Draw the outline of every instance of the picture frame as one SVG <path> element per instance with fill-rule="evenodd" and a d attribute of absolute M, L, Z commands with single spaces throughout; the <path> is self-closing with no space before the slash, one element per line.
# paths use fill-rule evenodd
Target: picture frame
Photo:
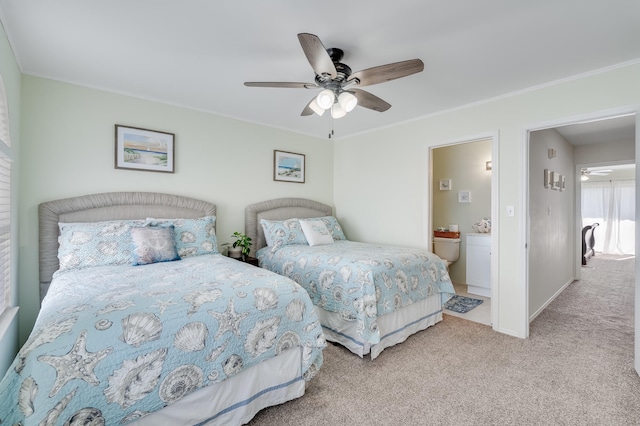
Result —
<path fill-rule="evenodd" d="M 274 181 L 279 181 L 299 183 L 305 183 L 305 176 L 306 172 L 305 167 L 305 155 L 286 151 L 274 150 Z"/>
<path fill-rule="evenodd" d="M 171 133 L 147 129 L 116 124 L 115 127 L 115 169 L 123 169 L 147 171 L 171 173 L 175 173 L 175 134 Z"/>
<path fill-rule="evenodd" d="M 469 191 L 459 191 L 458 194 L 458 202 L 461 203 L 471 203 L 471 192 Z"/>
<path fill-rule="evenodd" d="M 551 189 L 554 190 L 558 190 L 559 188 L 559 183 L 558 178 L 559 180 L 559 176 L 556 172 L 552 171 L 551 174 L 550 181 Z"/>
<path fill-rule="evenodd" d="M 439 189 L 442 191 L 450 191 L 451 189 L 451 179 L 441 179 L 439 182 Z"/>
<path fill-rule="evenodd" d="M 551 180 L 550 182 L 551 175 L 550 171 L 548 169 L 544 169 L 544 187 L 548 189 L 551 185 Z"/>

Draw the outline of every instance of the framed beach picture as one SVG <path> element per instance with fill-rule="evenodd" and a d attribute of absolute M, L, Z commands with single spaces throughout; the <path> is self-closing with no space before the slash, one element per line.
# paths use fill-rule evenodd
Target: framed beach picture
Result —
<path fill-rule="evenodd" d="M 174 171 L 174 162 L 175 134 L 133 127 L 129 127 L 115 124 L 115 168 L 173 173 Z"/>
<path fill-rule="evenodd" d="M 281 181 L 301 183 L 305 183 L 305 155 L 282 151 L 274 150 L 274 181 Z"/>

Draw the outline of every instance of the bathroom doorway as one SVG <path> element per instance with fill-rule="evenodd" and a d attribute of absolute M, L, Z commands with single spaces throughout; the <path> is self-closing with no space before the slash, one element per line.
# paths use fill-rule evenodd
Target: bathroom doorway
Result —
<path fill-rule="evenodd" d="M 496 327 L 493 312 L 496 308 L 497 300 L 497 291 L 493 265 L 498 251 L 493 249 L 497 228 L 482 229 L 484 235 L 489 247 L 485 252 L 485 258 L 469 258 L 469 263 L 476 259 L 485 266 L 487 285 L 481 288 L 474 286 L 469 290 L 467 275 L 468 252 L 467 247 L 468 235 L 480 233 L 478 228 L 474 228 L 474 224 L 481 222 L 485 225 L 491 222 L 496 201 L 494 189 L 497 169 L 494 164 L 494 150 L 497 143 L 497 135 L 484 136 L 437 146 L 430 149 L 431 167 L 431 206 L 430 241 L 433 241 L 434 231 L 449 231 L 458 229 L 460 242 L 458 259 L 449 264 L 449 273 L 458 295 L 483 301 L 479 305 L 464 314 L 445 309 L 445 314 Z"/>

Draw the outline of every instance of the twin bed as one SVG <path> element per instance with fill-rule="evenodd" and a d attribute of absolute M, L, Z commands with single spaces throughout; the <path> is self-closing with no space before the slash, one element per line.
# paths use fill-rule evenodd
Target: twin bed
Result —
<path fill-rule="evenodd" d="M 404 341 L 411 335 L 441 321 L 444 304 L 455 292 L 444 261 L 432 253 L 425 250 L 348 241 L 330 206 L 310 200 L 297 198 L 281 198 L 249 205 L 245 211 L 245 231 L 254 242 L 253 250 L 262 267 L 292 279 L 306 289 L 313 301 L 327 340 L 339 343 L 361 357 L 369 354 L 373 360 L 386 348 Z"/>
<path fill-rule="evenodd" d="M 290 279 L 218 254 L 215 235 L 216 205 L 207 202 L 168 194 L 122 192 L 90 195 L 43 203 L 39 206 L 40 228 L 40 267 L 42 306 L 32 332 L 0 384 L 0 423 L 10 425 L 142 424 L 155 425 L 200 424 L 241 424 L 247 422 L 262 408 L 303 396 L 306 382 L 320 369 L 325 339 L 309 295 Z"/>

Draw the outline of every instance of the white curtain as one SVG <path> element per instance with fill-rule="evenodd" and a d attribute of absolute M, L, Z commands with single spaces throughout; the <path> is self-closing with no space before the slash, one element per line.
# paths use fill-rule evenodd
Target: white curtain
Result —
<path fill-rule="evenodd" d="M 595 251 L 607 254 L 628 255 L 635 255 L 635 180 L 624 180 L 620 181 L 582 182 L 582 208 L 583 226 L 590 225 L 597 222 L 599 226 L 595 229 Z"/>

